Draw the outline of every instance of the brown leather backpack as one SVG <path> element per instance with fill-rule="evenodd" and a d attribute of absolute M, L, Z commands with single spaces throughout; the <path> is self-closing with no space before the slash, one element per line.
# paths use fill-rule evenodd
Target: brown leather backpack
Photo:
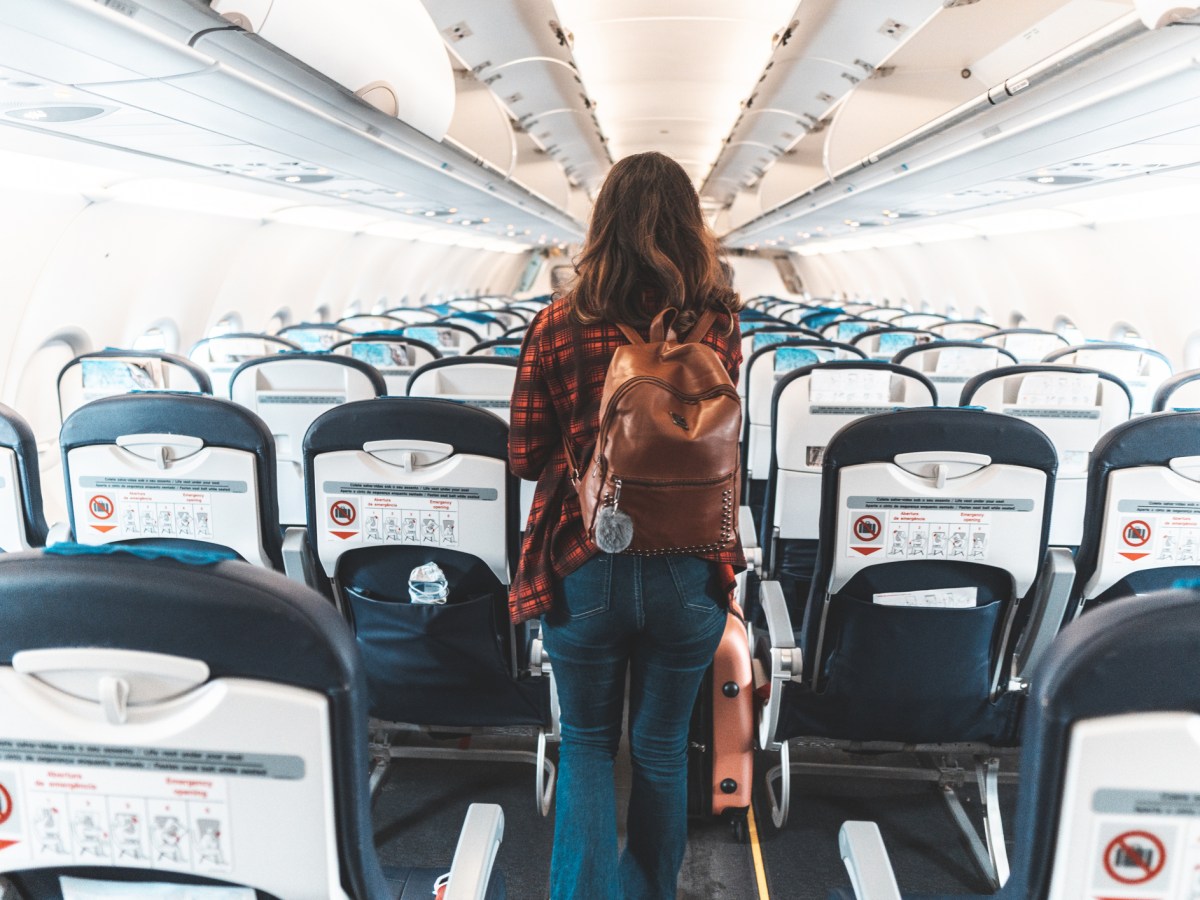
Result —
<path fill-rule="evenodd" d="M 568 441 L 567 456 L 589 536 L 602 551 L 646 554 L 702 552 L 730 548 L 738 541 L 736 508 L 739 496 L 741 416 L 740 399 L 716 351 L 699 342 L 714 323 L 715 313 L 705 311 L 682 343 L 668 326 L 669 308 L 654 318 L 646 342 L 631 327 L 618 325 L 631 344 L 617 348 L 608 369 L 602 394 L 598 440 L 586 470 L 580 470 Z"/>

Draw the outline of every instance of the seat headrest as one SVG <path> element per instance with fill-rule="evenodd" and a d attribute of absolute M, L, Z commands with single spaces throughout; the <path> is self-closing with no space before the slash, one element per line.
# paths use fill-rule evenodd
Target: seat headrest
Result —
<path fill-rule="evenodd" d="M 900 453 L 919 452 L 942 447 L 968 453 L 985 454 L 995 464 L 1007 464 L 1036 468 L 1053 475 L 1057 468 L 1057 456 L 1052 442 L 1040 429 L 1014 417 L 971 409 L 951 407 L 904 409 L 881 415 L 864 417 L 845 426 L 828 445 L 825 455 L 825 466 L 843 467 L 892 459 Z"/>
<path fill-rule="evenodd" d="M 41 648 L 110 647 L 200 659 L 207 663 L 214 678 L 227 677 L 272 681 L 331 694 L 345 692 L 362 680 L 354 639 L 345 621 L 323 597 L 277 573 L 234 560 L 199 566 L 168 558 L 146 559 L 125 553 L 66 556 L 33 551 L 0 556 L 0 664 L 10 664 L 16 652 Z"/>

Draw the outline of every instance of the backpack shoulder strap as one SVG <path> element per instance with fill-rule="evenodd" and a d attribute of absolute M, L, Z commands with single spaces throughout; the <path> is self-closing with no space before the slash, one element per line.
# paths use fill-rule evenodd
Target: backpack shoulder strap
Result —
<path fill-rule="evenodd" d="M 686 343 L 699 342 L 712 328 L 716 320 L 716 312 L 708 308 L 699 317 L 696 323 L 682 343 Z"/>

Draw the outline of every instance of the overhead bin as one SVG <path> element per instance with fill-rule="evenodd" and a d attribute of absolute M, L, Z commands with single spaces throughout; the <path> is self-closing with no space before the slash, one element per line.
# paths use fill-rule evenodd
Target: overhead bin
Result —
<path fill-rule="evenodd" d="M 561 29 L 552 0 L 489 0 L 485 5 L 469 0 L 431 0 L 426 6 L 452 51 L 510 112 L 519 130 L 526 132 L 562 168 L 571 184 L 595 192 L 611 164 L 603 135 L 573 61 L 570 36 Z"/>
<path fill-rule="evenodd" d="M 441 140 L 447 132 L 454 110 L 455 92 L 453 72 L 440 34 L 419 0 L 340 0 L 335 5 L 319 0 L 212 0 L 211 8 L 244 29 L 255 33 L 328 77 L 387 114 L 395 116 L 435 140 Z"/>
<path fill-rule="evenodd" d="M 828 169 L 819 183 L 798 179 L 794 196 L 723 236 L 729 246 L 752 246 L 798 235 L 813 240 L 863 233 L 859 230 L 918 216 L 927 222 L 940 215 L 993 208 L 1009 201 L 1056 203 L 1058 192 L 1193 164 L 1195 155 L 1174 151 L 1182 133 L 1200 124 L 1200 66 L 1196 66 L 1200 35 L 1187 27 L 1149 33 L 1128 8 L 1114 20 L 1022 70 L 1014 70 L 985 90 L 883 146 L 881 138 L 867 155 L 839 152 L 832 143 L 824 149 Z M 845 114 L 869 115 L 864 106 L 847 101 Z M 787 193 L 788 184 L 771 184 L 774 200 Z M 824 136 L 827 142 L 839 141 L 836 121 Z M 904 231 L 889 227 L 887 238 L 900 237 Z M 945 10 L 944 14 L 962 14 L 973 8 Z M 832 159 L 845 164 L 834 170 Z"/>
<path fill-rule="evenodd" d="M 817 130 L 829 111 L 913 35 L 928 18 L 943 7 L 943 0 L 892 0 L 886 4 L 870 0 L 805 0 L 797 9 L 788 27 L 780 34 L 771 61 L 734 126 L 702 191 L 728 205 L 737 193 L 760 177 L 781 157 L 803 139 L 808 132 Z M 873 28 L 864 27 L 865 22 L 877 25 Z"/>
<path fill-rule="evenodd" d="M 476 158 L 437 141 L 359 100 L 341 86 L 258 37 L 233 26 L 206 7 L 167 0 L 127 0 L 120 5 L 125 14 L 87 0 L 17 0 L 0 4 L 0 59 L 14 76 L 0 86 L 0 102 L 9 103 L 11 85 L 22 78 L 69 87 L 72 96 L 105 107 L 106 116 L 73 123 L 31 119 L 23 124 L 60 135 L 144 153 L 297 191 L 297 204 L 335 205 L 413 223 L 468 225 L 470 233 L 500 237 L 509 224 L 558 242 L 581 236 L 582 225 L 553 204 Z M 102 51 L 109 68 L 87 62 Z"/>
<path fill-rule="evenodd" d="M 456 93 L 455 112 L 445 140 L 461 146 L 464 150 L 484 159 L 506 177 L 511 176 L 516 162 L 516 145 L 510 118 L 489 88 L 465 70 L 456 70 Z"/>

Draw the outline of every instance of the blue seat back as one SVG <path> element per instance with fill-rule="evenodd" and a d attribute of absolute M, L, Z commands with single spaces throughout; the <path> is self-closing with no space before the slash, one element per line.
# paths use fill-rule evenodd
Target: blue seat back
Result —
<path fill-rule="evenodd" d="M 1200 412 L 1151 414 L 1117 426 L 1107 433 L 1096 446 L 1089 469 L 1083 531 L 1076 560 L 1075 598 L 1081 610 L 1123 596 L 1139 595 L 1156 588 L 1167 587 L 1179 579 L 1200 577 Z"/>
<path fill-rule="evenodd" d="M 42 506 L 38 453 L 35 437 L 25 420 L 13 409 L 0 404 L 0 552 L 9 552 L 43 546 L 46 540 L 47 528 Z"/>
<path fill-rule="evenodd" d="M 0 822 L 0 873 L 14 879 L 23 896 L 57 897 L 60 872 L 117 881 L 167 881 L 247 885 L 276 898 L 352 897 L 361 900 L 389 895 L 374 849 L 367 792 L 367 710 L 364 678 L 351 634 L 328 601 L 280 575 L 231 560 L 196 566 L 167 558 L 148 560 L 121 554 L 66 556 L 41 551 L 0 557 L 0 745 L 36 744 L 39 755 L 0 761 L 0 785 L 11 799 Z"/>
<path fill-rule="evenodd" d="M 193 541 L 227 547 L 249 562 L 270 568 L 283 568 L 276 493 L 276 464 L 273 437 L 258 417 L 230 401 L 196 395 L 138 394 L 102 399 L 81 407 L 64 424 L 60 437 L 71 529 L 79 543 L 94 545 L 133 541 Z"/>

